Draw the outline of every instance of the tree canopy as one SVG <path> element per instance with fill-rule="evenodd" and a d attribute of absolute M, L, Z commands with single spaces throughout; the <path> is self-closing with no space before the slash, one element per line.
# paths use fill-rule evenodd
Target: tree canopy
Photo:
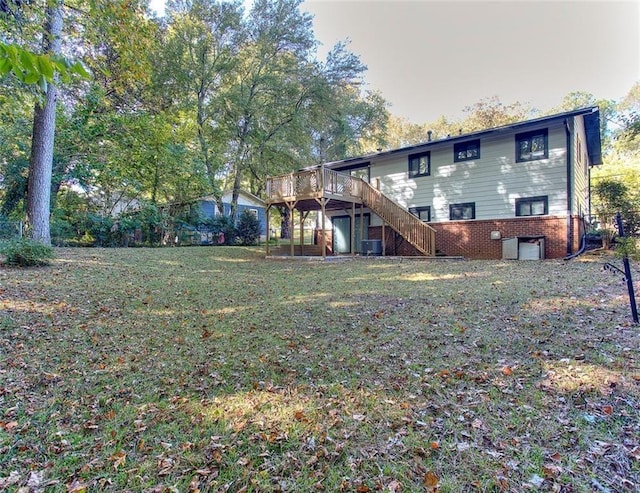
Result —
<path fill-rule="evenodd" d="M 62 7 L 63 29 L 59 54 L 41 49 L 48 1 L 0 1 L 0 157 L 0 214 L 20 218 L 25 216 L 34 113 L 49 86 L 57 80 L 55 139 L 52 150 L 51 203 L 54 218 L 69 215 L 57 212 L 57 199 L 65 195 L 65 208 L 82 202 L 81 213 L 109 215 L 131 203 L 160 207 L 210 195 L 220 199 L 224 190 L 233 190 L 233 212 L 240 188 L 259 196 L 264 192 L 266 177 L 313 164 L 342 159 L 383 148 L 402 147 L 435 138 L 497 126 L 543 114 L 525 102 L 504 103 L 493 95 L 463 109 L 464 117 L 456 121 L 444 115 L 432 122 L 417 124 L 390 115 L 385 97 L 366 86 L 366 67 L 345 41 L 332 46 L 325 58 L 320 60 L 311 17 L 301 9 L 301 0 L 257 0 L 247 12 L 240 1 L 225 0 L 169 0 L 164 18 L 153 17 L 146 0 L 67 0 Z M 639 85 L 619 102 L 601 100 L 580 91 L 571 92 L 554 112 L 597 103 L 601 107 L 608 164 L 601 169 L 617 169 L 627 179 L 637 179 L 637 173 L 624 167 L 638 156 Z M 68 200 L 69 194 L 76 194 L 79 200 Z"/>

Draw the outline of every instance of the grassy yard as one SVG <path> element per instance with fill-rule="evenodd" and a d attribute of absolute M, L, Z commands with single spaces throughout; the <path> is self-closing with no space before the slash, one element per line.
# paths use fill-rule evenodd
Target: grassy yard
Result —
<path fill-rule="evenodd" d="M 631 325 L 625 286 L 619 277 L 603 271 L 600 258 L 545 262 L 368 260 L 321 262 L 265 261 L 261 249 L 201 247 L 168 249 L 61 249 L 51 267 L 32 269 L 0 269 L 0 490 L 27 492 L 139 491 L 154 492 L 271 492 L 421 492 L 502 491 L 605 492 L 638 491 L 640 484 L 640 328 Z"/>

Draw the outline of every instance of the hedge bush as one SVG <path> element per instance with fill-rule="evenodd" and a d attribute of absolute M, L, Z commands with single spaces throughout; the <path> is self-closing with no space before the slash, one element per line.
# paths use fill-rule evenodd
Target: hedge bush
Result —
<path fill-rule="evenodd" d="M 48 265 L 55 256 L 53 248 L 40 242 L 25 238 L 20 239 L 10 240 L 0 244 L 0 252 L 5 258 L 3 263 L 6 265 L 23 267 L 40 266 Z"/>

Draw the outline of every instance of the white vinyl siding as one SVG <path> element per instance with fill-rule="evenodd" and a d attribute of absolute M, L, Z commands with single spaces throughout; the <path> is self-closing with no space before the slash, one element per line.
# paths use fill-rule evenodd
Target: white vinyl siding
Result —
<path fill-rule="evenodd" d="M 400 153 L 371 163 L 372 184 L 379 178 L 383 192 L 405 207 L 431 206 L 431 222 L 449 221 L 449 204 L 475 202 L 476 220 L 515 218 L 515 200 L 523 197 L 548 196 L 548 215 L 566 215 L 566 134 L 562 122 L 541 128 L 548 128 L 549 157 L 545 159 L 525 162 L 516 162 L 515 149 L 515 131 L 481 138 L 481 159 L 454 163 L 452 142 L 435 143 L 430 146 L 431 176 L 409 178 L 407 171 L 407 154 Z"/>
<path fill-rule="evenodd" d="M 241 191 L 238 196 L 238 200 L 237 204 L 239 205 L 253 207 L 265 207 L 264 203 L 259 199 Z M 232 192 L 228 191 L 223 194 L 223 203 L 231 204 L 232 198 Z"/>
<path fill-rule="evenodd" d="M 574 165 L 572 174 L 573 184 L 573 196 L 572 209 L 574 214 L 586 214 L 588 210 L 589 187 L 588 183 L 589 175 L 589 160 L 587 152 L 586 136 L 582 117 L 576 117 L 574 120 L 574 132 L 572 149 Z"/>

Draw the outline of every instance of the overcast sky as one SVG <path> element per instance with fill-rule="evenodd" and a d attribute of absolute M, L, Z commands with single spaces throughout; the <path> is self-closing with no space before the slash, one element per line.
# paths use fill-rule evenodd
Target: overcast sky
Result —
<path fill-rule="evenodd" d="M 545 110 L 557 105 L 568 92 L 581 90 L 592 93 L 598 98 L 621 99 L 640 77 L 640 10 L 638 1 L 511 1 L 353 0 L 306 0 L 301 8 L 313 14 L 316 38 L 322 43 L 321 56 L 339 40 L 351 39 L 350 47 L 368 67 L 366 78 L 369 89 L 378 90 L 391 105 L 390 112 L 418 123 L 431 122 L 443 114 L 451 119 L 460 118 L 462 109 L 484 98 L 496 95 L 506 104 L 517 101 Z"/>

